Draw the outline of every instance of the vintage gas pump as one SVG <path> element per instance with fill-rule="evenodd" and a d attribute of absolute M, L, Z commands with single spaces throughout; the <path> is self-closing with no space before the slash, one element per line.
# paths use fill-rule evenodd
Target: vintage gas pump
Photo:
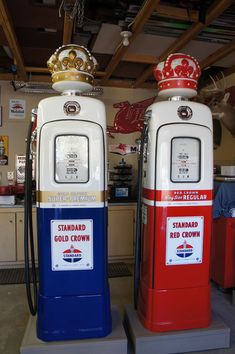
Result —
<path fill-rule="evenodd" d="M 211 315 L 209 274 L 210 252 L 212 194 L 212 173 L 213 169 L 212 156 L 213 147 L 212 136 L 212 118 L 211 113 L 207 106 L 195 102 L 191 102 L 187 99 L 196 95 L 197 81 L 200 75 L 200 69 L 196 59 L 184 54 L 172 54 L 166 60 L 155 67 L 154 74 L 158 82 L 159 96 L 170 97 L 168 101 L 157 102 L 148 107 L 145 117 L 145 126 L 142 136 L 142 208 L 141 234 L 137 241 L 137 253 L 136 275 L 136 302 L 139 319 L 146 328 L 152 331 L 160 331 L 178 330 L 205 327 L 209 325 Z M 138 246 L 141 240 L 141 252 Z M 140 268 L 140 279 L 138 279 L 138 272 Z"/>
<path fill-rule="evenodd" d="M 34 285 L 34 302 L 31 297 L 31 288 L 28 280 L 27 290 L 32 314 L 37 313 L 37 336 L 45 341 L 99 337 L 107 335 L 111 330 L 111 318 L 107 265 L 107 210 L 106 191 L 107 187 L 106 150 L 106 118 L 104 104 L 97 99 L 79 96 L 83 91 L 92 91 L 93 75 L 97 65 L 95 60 L 86 48 L 76 45 L 66 45 L 59 48 L 49 60 L 48 65 L 52 73 L 53 87 L 63 95 L 45 99 L 39 102 L 37 113 L 37 146 L 36 150 L 37 170 L 37 211 L 38 233 L 39 283 L 38 298 L 36 285 Z M 25 224 L 26 236 L 32 228 L 31 215 L 30 192 L 26 196 L 26 211 Z M 28 135 L 27 156 L 27 171 L 30 176 L 32 152 L 30 148 L 35 137 L 30 126 Z M 32 241 L 32 236 L 25 241 L 26 259 L 29 245 Z M 27 189 L 30 191 L 30 178 L 26 178 Z M 26 269 L 26 276 L 29 281 L 29 271 Z"/>

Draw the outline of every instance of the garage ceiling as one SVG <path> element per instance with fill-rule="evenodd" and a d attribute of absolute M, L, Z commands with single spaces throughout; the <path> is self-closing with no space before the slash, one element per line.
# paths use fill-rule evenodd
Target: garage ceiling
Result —
<path fill-rule="evenodd" d="M 16 80 L 44 82 L 51 80 L 46 65 L 47 61 L 57 48 L 63 44 L 74 43 L 86 46 L 96 58 L 99 64 L 99 70 L 96 75 L 96 85 L 135 88 L 154 88 L 156 85 L 152 75 L 153 64 L 163 60 L 171 53 L 180 51 L 192 55 L 198 59 L 203 70 L 203 74 L 200 83 L 202 87 L 207 83 L 209 75 L 215 75 L 222 70 L 225 76 L 235 71 L 235 2 L 231 0 L 130 0 L 124 1 L 117 0 L 0 0 L 0 80 Z M 130 31 L 129 46 L 123 45 L 122 31 Z"/>

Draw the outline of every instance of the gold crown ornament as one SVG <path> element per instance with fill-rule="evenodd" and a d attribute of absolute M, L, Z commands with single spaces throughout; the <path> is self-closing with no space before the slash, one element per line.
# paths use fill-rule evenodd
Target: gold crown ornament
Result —
<path fill-rule="evenodd" d="M 96 71 L 98 66 L 95 58 L 91 54 L 85 47 L 74 44 L 70 44 L 59 47 L 46 63 L 52 75 L 53 88 L 57 91 L 61 92 L 70 91 L 82 92 L 91 91 L 93 87 L 94 76 L 93 76 Z"/>

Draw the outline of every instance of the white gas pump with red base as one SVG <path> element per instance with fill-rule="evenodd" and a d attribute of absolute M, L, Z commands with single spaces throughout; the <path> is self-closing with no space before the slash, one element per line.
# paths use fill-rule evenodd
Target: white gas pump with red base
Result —
<path fill-rule="evenodd" d="M 187 99 L 196 95 L 197 81 L 200 75 L 200 69 L 196 59 L 184 54 L 172 54 L 166 60 L 155 67 L 154 74 L 158 82 L 159 96 L 168 97 L 168 101 L 157 102 L 148 107 L 145 117 L 145 126 L 142 138 L 142 216 L 140 238 L 137 242 L 141 247 L 137 256 L 136 300 L 138 317 L 143 325 L 149 330 L 158 332 L 206 327 L 210 324 L 211 318 L 209 271 L 210 253 L 212 197 L 213 149 L 212 115 L 208 107 Z M 138 280 L 138 266 L 140 270 L 140 276 Z"/>

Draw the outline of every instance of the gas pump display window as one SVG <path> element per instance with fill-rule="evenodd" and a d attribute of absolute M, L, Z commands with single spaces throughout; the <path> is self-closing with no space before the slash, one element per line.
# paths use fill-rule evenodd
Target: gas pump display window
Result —
<path fill-rule="evenodd" d="M 200 168 L 201 160 L 200 155 L 201 147 L 201 143 L 199 139 L 190 137 L 178 137 L 172 139 L 171 144 L 171 182 L 191 182 L 197 183 L 200 179 Z"/>
<path fill-rule="evenodd" d="M 61 135 L 56 137 L 55 142 L 55 181 L 58 183 L 84 183 L 88 182 L 89 178 L 89 150 L 88 139 L 86 136 L 78 135 Z"/>

